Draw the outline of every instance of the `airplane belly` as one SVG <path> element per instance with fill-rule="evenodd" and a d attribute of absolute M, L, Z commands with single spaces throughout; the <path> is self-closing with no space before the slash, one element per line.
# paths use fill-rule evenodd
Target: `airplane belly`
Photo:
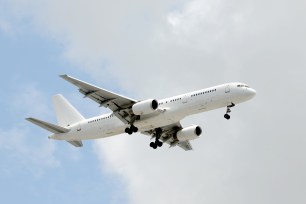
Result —
<path fill-rule="evenodd" d="M 145 131 L 160 127 L 166 126 L 177 122 L 181 120 L 185 116 L 182 116 L 182 114 L 175 111 L 167 111 L 163 113 L 161 113 L 153 117 L 148 117 L 135 122 L 135 124 L 134 125 L 139 128 L 139 131 Z"/>

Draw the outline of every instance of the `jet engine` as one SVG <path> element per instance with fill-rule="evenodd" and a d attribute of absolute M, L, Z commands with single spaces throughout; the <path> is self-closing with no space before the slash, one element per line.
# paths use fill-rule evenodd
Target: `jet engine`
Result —
<path fill-rule="evenodd" d="M 180 141 L 183 141 L 196 139 L 201 135 L 202 131 L 202 130 L 199 126 L 195 125 L 192 126 L 184 128 L 176 133 L 176 139 Z"/>
<path fill-rule="evenodd" d="M 149 99 L 137 103 L 132 106 L 132 110 L 135 115 L 144 115 L 152 113 L 158 108 L 158 104 L 157 100 L 153 99 Z"/>

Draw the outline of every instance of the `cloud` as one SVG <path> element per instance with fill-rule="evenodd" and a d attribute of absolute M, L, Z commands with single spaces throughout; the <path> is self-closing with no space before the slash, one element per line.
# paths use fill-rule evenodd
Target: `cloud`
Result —
<path fill-rule="evenodd" d="M 11 76 L 14 85 L 7 84 L 7 89 L 9 92 L 12 88 L 14 91 L 6 96 L 8 104 L 2 103 L 10 115 L 4 116 L 9 122 L 5 121 L 8 125 L 0 127 L 0 151 L 4 153 L 3 158 L 5 164 L 10 164 L 9 160 L 18 161 L 17 163 L 8 167 L 9 171 L 6 173 L 14 172 L 15 165 L 21 165 L 15 168 L 23 168 L 32 173 L 38 178 L 44 174 L 45 169 L 52 168 L 56 168 L 60 166 L 60 161 L 55 157 L 56 147 L 51 141 L 46 139 L 47 137 L 46 132 L 34 127 L 23 119 L 33 114 L 37 117 L 43 115 L 46 120 L 50 114 L 50 110 L 46 105 L 46 96 L 34 85 L 25 83 L 18 77 Z M 21 82 L 16 86 L 15 80 Z M 45 133 L 46 137 L 42 137 Z M 30 128 L 32 127 L 34 131 Z"/>
<path fill-rule="evenodd" d="M 156 1 L 152 2 L 134 1 L 130 2 L 82 1 L 70 1 L 29 1 L 26 5 L 19 1 L 12 1 L 13 8 L 30 17 L 37 24 L 37 29 L 65 46 L 64 56 L 97 81 L 121 86 L 129 96 L 141 99 L 151 97 L 161 98 L 229 81 L 242 81 L 249 84 L 257 90 L 258 94 L 254 100 L 233 108 L 231 121 L 223 120 L 224 109 L 190 117 L 183 121 L 183 125 L 198 124 L 203 127 L 204 134 L 200 139 L 193 141 L 194 151 L 187 153 L 179 149 L 160 148 L 156 151 L 149 148 L 149 137 L 137 135 L 129 136 L 125 135 L 101 140 L 96 142 L 95 148 L 104 170 L 120 175 L 125 182 L 131 203 L 251 203 L 305 203 L 305 188 L 306 178 L 304 174 L 306 168 L 303 107 L 305 82 L 306 42 L 305 5 L 304 1 L 282 2 L 272 0 L 266 1 L 243 1 L 239 0 L 223 1 L 199 0 L 175 2 L 176 1 Z"/>
<path fill-rule="evenodd" d="M 52 111 L 47 105 L 47 99 L 52 97 L 47 97 L 38 89 L 36 85 L 32 84 L 23 84 L 19 86 L 21 87 L 14 87 L 15 91 L 18 91 L 8 97 L 11 97 L 11 102 L 10 107 L 15 109 L 19 111 L 26 112 L 27 117 L 30 115 L 41 116 L 42 114 L 45 118 L 45 119 L 51 115 Z M 18 79 L 20 80 L 20 77 L 15 78 Z"/>
<path fill-rule="evenodd" d="M 35 143 L 30 139 L 34 139 L 30 136 L 31 132 L 28 128 L 17 127 L 7 130 L 0 129 L 0 151 L 4 151 L 6 154 L 6 159 L 14 160 L 18 160 L 22 167 L 31 172 L 38 177 L 42 175 L 45 168 L 55 168 L 59 166 L 60 162 L 55 158 L 54 153 L 56 149 L 54 144 L 49 141 L 45 140 L 41 140 L 37 139 Z M 10 170 L 14 172 L 14 168 Z"/>

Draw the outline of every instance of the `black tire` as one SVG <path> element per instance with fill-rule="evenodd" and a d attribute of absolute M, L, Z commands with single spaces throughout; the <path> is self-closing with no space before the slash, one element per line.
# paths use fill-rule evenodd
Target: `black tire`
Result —
<path fill-rule="evenodd" d="M 230 115 L 229 114 L 225 114 L 224 117 L 225 119 L 229 120 L 230 119 Z"/>
<path fill-rule="evenodd" d="M 131 128 L 134 133 L 138 132 L 138 128 L 134 126 L 131 127 Z"/>
<path fill-rule="evenodd" d="M 162 142 L 158 140 L 157 139 L 156 143 L 158 147 L 162 147 L 163 143 L 164 142 Z"/>
<path fill-rule="evenodd" d="M 125 128 L 125 133 L 129 133 L 130 132 L 130 128 Z"/>
<path fill-rule="evenodd" d="M 153 142 L 150 143 L 150 148 L 151 146 L 154 150 L 155 149 L 157 148 L 157 145 Z"/>

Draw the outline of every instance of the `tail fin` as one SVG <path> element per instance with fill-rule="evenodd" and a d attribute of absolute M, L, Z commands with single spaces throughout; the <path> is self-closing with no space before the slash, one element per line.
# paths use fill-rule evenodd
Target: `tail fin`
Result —
<path fill-rule="evenodd" d="M 81 121 L 85 119 L 62 95 L 58 94 L 52 97 L 52 99 L 56 114 L 59 127 L 60 126 L 65 127 L 70 126 L 70 125 Z"/>

